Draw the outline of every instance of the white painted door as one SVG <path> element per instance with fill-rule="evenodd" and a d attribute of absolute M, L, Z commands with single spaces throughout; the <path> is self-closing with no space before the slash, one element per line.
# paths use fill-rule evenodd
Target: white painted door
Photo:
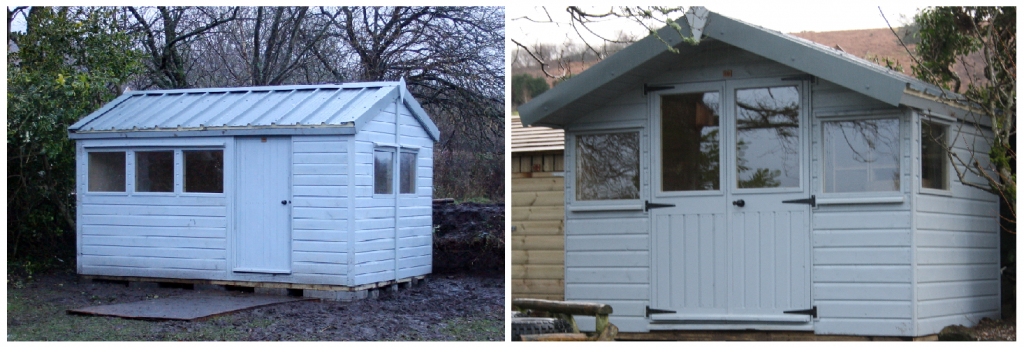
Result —
<path fill-rule="evenodd" d="M 808 198 L 808 123 L 799 82 L 787 83 L 777 79 L 772 81 L 736 81 L 682 85 L 656 93 L 652 98 L 652 191 L 653 203 L 673 206 L 650 209 L 653 245 L 652 296 L 649 315 L 654 323 L 677 324 L 800 324 L 810 321 L 810 316 L 783 312 L 810 309 L 810 282 L 809 205 L 782 202 Z"/>
<path fill-rule="evenodd" d="M 235 214 L 235 258 L 234 271 L 239 272 L 272 273 L 290 273 L 291 232 L 290 215 L 291 207 L 290 178 L 291 154 L 289 137 L 240 137 L 236 139 L 235 153 L 236 161 Z"/>

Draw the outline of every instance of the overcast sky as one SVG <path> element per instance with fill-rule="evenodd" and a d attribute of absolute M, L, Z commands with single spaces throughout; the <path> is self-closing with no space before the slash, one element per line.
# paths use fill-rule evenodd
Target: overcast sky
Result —
<path fill-rule="evenodd" d="M 711 11 L 742 21 L 787 33 L 805 31 L 828 31 L 885 28 L 886 24 L 879 11 L 878 5 L 865 5 L 850 1 L 838 2 L 831 4 L 825 2 L 805 3 L 757 2 L 729 2 L 717 1 L 715 5 L 705 6 Z M 542 24 L 534 23 L 516 18 L 527 16 L 534 19 L 545 19 L 544 11 L 540 7 L 530 6 L 507 6 L 506 16 L 510 19 L 506 32 L 509 37 L 527 45 L 537 42 L 550 43 L 563 43 L 568 33 L 574 40 L 579 39 L 568 25 Z M 882 9 L 891 24 L 895 27 L 910 21 L 919 8 L 927 7 L 927 4 L 904 3 L 892 0 L 893 5 L 881 5 Z M 631 30 L 639 37 L 646 36 L 646 32 L 638 24 L 616 20 L 592 26 L 595 31 L 601 31 L 603 35 L 614 36 L 618 30 Z M 568 17 L 565 11 L 565 6 L 548 6 L 547 11 L 555 21 L 568 22 Z M 593 8 L 593 12 L 607 11 L 608 6 Z"/>

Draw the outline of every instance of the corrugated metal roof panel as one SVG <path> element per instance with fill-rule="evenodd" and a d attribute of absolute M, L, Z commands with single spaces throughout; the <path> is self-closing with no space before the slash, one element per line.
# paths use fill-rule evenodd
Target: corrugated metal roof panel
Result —
<path fill-rule="evenodd" d="M 167 129 L 198 130 L 213 128 L 336 125 L 346 125 L 355 121 L 369 108 L 396 88 L 405 86 L 399 82 L 383 82 L 379 83 L 356 83 L 339 85 L 226 88 L 131 92 L 122 100 L 111 107 L 102 109 L 68 128 L 71 132 L 129 131 Z M 377 93 L 384 90 L 389 93 Z"/>

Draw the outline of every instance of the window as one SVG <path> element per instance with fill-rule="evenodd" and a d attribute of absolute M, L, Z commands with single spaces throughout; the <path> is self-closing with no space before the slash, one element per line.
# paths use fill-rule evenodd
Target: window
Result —
<path fill-rule="evenodd" d="M 88 153 L 88 191 L 93 192 L 126 192 L 126 152 L 120 151 L 118 152 L 92 152 Z"/>
<path fill-rule="evenodd" d="M 661 178 L 661 191 L 681 191 L 718 190 L 720 182 L 719 167 L 720 128 L 718 111 L 719 107 L 719 92 L 702 92 L 698 93 L 662 95 L 661 100 L 661 153 L 662 157 Z"/>
<path fill-rule="evenodd" d="M 824 193 L 869 192 L 899 191 L 900 187 L 899 147 L 899 121 L 895 118 L 885 119 L 851 120 L 823 122 Z"/>
<path fill-rule="evenodd" d="M 174 151 L 137 151 L 135 154 L 135 192 L 174 192 Z"/>
<path fill-rule="evenodd" d="M 800 186 L 801 151 L 800 118 L 800 95 L 799 88 L 792 86 L 781 87 L 738 89 L 735 93 L 736 114 L 735 129 L 735 178 L 737 188 L 783 188 Z"/>
<path fill-rule="evenodd" d="M 922 122 L 921 135 L 921 173 L 922 187 L 927 188 L 945 190 L 949 190 L 948 178 L 947 151 L 947 131 L 948 127 L 937 123 L 924 121 L 926 122 Z"/>
<path fill-rule="evenodd" d="M 580 201 L 591 200 L 614 200 L 639 199 L 640 176 L 639 167 L 639 132 L 623 132 L 600 134 L 580 135 L 576 136 L 576 155 L 577 159 L 576 186 L 576 200 Z"/>
<path fill-rule="evenodd" d="M 402 194 L 415 194 L 416 165 L 416 152 L 408 150 L 402 150 L 400 154 L 400 184 L 399 192 Z"/>
<path fill-rule="evenodd" d="M 374 194 L 393 194 L 393 168 L 394 152 L 389 150 L 377 149 L 374 153 Z"/>
<path fill-rule="evenodd" d="M 184 192 L 199 193 L 223 193 L 223 150 L 183 150 L 182 153 L 184 157 Z"/>

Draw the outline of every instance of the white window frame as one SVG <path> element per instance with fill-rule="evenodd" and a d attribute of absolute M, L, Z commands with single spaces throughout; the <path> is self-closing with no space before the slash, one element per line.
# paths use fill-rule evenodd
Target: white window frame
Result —
<path fill-rule="evenodd" d="M 406 196 L 416 195 L 418 186 L 416 183 L 417 175 L 416 168 L 418 164 L 419 156 L 419 148 L 415 147 L 403 147 L 398 151 L 399 177 L 398 182 L 396 182 L 397 190 L 400 195 L 408 195 Z M 401 154 L 409 153 L 414 156 L 412 165 L 413 175 L 410 183 L 411 185 L 411 192 L 405 193 L 401 192 L 401 179 L 404 173 L 402 165 Z"/>
<path fill-rule="evenodd" d="M 923 154 L 923 144 L 924 140 L 923 136 L 924 126 L 925 123 L 930 123 L 942 126 L 946 128 L 945 137 L 945 145 L 949 147 L 952 143 L 951 135 L 954 123 L 943 117 L 934 117 L 923 113 L 917 118 L 919 119 L 917 133 L 915 136 L 918 140 L 914 155 L 918 158 L 915 169 L 917 173 L 916 177 L 918 182 L 917 186 L 920 193 L 945 196 L 951 196 L 953 181 L 951 176 L 954 171 L 951 160 L 949 160 L 948 155 L 944 155 L 946 189 L 941 189 L 926 187 L 923 184 L 923 164 L 924 159 Z"/>
<path fill-rule="evenodd" d="M 902 203 L 904 194 L 906 168 L 904 163 L 904 133 L 906 125 L 904 114 L 895 112 L 888 113 L 855 114 L 840 116 L 819 117 L 819 128 L 817 132 L 820 140 L 815 150 L 819 153 L 819 170 L 821 170 L 819 189 L 820 193 L 818 204 L 875 203 Z M 897 123 L 898 145 L 899 143 L 897 165 L 898 177 L 900 177 L 899 189 L 888 191 L 848 192 L 825 192 L 825 180 L 826 170 L 824 157 L 825 153 L 825 123 L 858 120 L 876 120 L 879 119 L 895 119 Z"/>
<path fill-rule="evenodd" d="M 567 208 L 573 212 L 627 211 L 643 211 L 645 195 L 645 160 L 644 156 L 646 135 L 641 121 L 634 124 L 629 124 L 620 128 L 590 127 L 576 131 L 566 131 L 566 150 L 567 156 L 565 161 L 566 181 Z M 638 159 L 638 174 L 640 181 L 637 199 L 607 200 L 577 200 L 576 195 L 579 159 L 576 149 L 578 136 L 609 134 L 615 133 L 636 133 L 639 148 Z"/>
<path fill-rule="evenodd" d="M 85 185 L 85 194 L 90 195 L 123 196 L 129 196 L 134 189 L 133 184 L 134 175 L 130 175 L 133 168 L 133 159 L 131 154 L 131 150 L 123 147 L 105 147 L 101 148 L 87 148 L 84 155 L 85 165 L 85 174 L 86 180 Z M 112 152 L 120 152 L 125 154 L 125 189 L 122 191 L 91 191 L 89 187 L 91 179 L 89 171 L 91 167 L 89 156 L 92 153 L 109 153 Z"/>

